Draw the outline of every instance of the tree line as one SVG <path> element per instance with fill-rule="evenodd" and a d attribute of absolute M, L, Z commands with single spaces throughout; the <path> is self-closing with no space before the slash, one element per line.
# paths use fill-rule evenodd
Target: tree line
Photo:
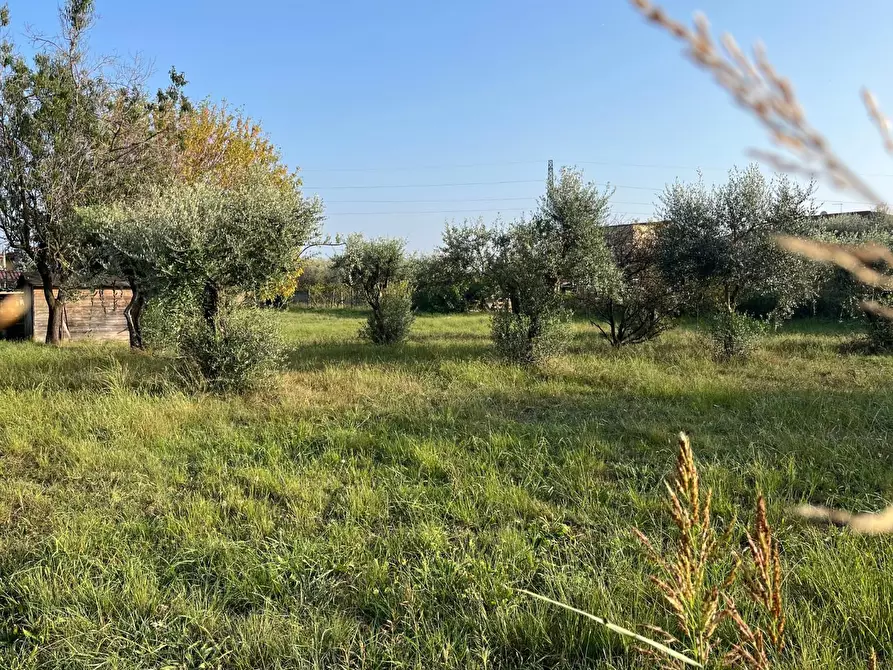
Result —
<path fill-rule="evenodd" d="M 579 170 L 564 167 L 530 214 L 510 223 L 478 220 L 446 224 L 441 243 L 432 254 L 409 256 L 399 240 L 349 240 L 346 254 L 335 258 L 328 276 L 344 270 L 347 259 L 376 273 L 369 321 L 400 323 L 399 333 L 369 338 L 377 342 L 395 342 L 405 338 L 413 309 L 436 312 L 492 311 L 492 337 L 497 353 L 507 360 L 526 364 L 537 363 L 562 349 L 568 340 L 571 317 L 585 317 L 614 347 L 635 344 L 656 338 L 683 315 L 708 317 L 709 342 L 719 360 L 746 355 L 760 332 L 777 327 L 797 313 L 866 318 L 868 338 L 858 344 L 876 350 L 893 349 L 893 333 L 885 321 L 863 314 L 858 305 L 865 299 L 888 300 L 881 290 L 863 287 L 844 272 L 785 251 L 776 241 L 778 235 L 795 235 L 855 245 L 869 243 L 892 246 L 893 219 L 885 212 L 831 216 L 817 213 L 813 184 L 801 185 L 781 175 L 765 176 L 756 165 L 732 169 L 724 183 L 709 187 L 701 180 L 669 184 L 659 196 L 654 223 L 619 225 L 610 208 L 611 191 L 587 182 Z M 398 285 L 402 300 L 386 305 L 390 285 Z M 356 285 L 355 269 L 341 276 L 347 286 Z"/>

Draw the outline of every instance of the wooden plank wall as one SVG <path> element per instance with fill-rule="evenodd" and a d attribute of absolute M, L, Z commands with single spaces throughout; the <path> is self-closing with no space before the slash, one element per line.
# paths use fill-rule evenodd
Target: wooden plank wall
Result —
<path fill-rule="evenodd" d="M 66 306 L 67 321 L 72 340 L 88 339 L 128 341 L 128 331 L 123 312 L 131 298 L 130 288 L 105 288 L 92 291 L 82 290 L 70 298 Z M 48 309 L 41 287 L 36 287 L 34 291 L 33 312 L 33 340 L 45 343 L 48 318 Z"/>

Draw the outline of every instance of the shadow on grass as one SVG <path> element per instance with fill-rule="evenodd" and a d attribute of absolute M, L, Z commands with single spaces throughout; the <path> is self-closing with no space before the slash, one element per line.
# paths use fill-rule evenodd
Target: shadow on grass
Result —
<path fill-rule="evenodd" d="M 39 344 L 11 342 L 0 344 L 0 389 L 51 391 L 106 391 L 116 388 L 155 394 L 169 391 L 171 387 L 173 360 L 167 357 L 132 352 L 125 344 L 78 344 L 56 347 Z"/>
<path fill-rule="evenodd" d="M 529 482 L 539 497 L 574 507 L 580 497 L 593 494 L 579 488 L 588 478 L 580 473 L 591 470 L 614 485 L 645 494 L 658 490 L 672 464 L 676 448 L 674 440 L 680 429 L 692 433 L 697 457 L 725 497 L 749 506 L 757 487 L 777 502 L 797 503 L 803 500 L 855 509 L 873 509 L 893 491 L 893 473 L 887 443 L 893 420 L 893 395 L 865 389 L 730 389 L 644 393 L 640 390 L 565 392 L 537 384 L 439 396 L 426 409 L 359 405 L 338 420 L 359 428 L 354 440 L 337 447 L 345 449 L 344 456 L 415 469 L 428 467 L 424 462 L 415 462 L 412 450 L 399 446 L 419 441 L 446 441 L 443 449 L 462 460 L 483 461 L 513 482 Z M 334 446 L 325 441 L 300 447 L 303 458 Z"/>
<path fill-rule="evenodd" d="M 468 337 L 457 338 L 444 344 L 427 343 L 431 341 L 450 339 L 439 337 L 430 341 L 426 338 L 421 341 L 414 339 L 399 345 L 376 345 L 363 341 L 341 341 L 300 345 L 288 351 L 288 368 L 297 371 L 319 370 L 331 366 L 389 365 L 411 369 L 423 364 L 450 361 L 457 362 L 485 358 L 490 354 L 489 344 L 485 341 L 474 343 L 467 343 Z"/>
<path fill-rule="evenodd" d="M 359 308 L 321 308 L 295 307 L 287 310 L 287 313 L 299 316 L 313 316 L 324 317 L 332 319 L 344 319 L 348 320 L 365 319 L 369 313 L 369 309 Z"/>
<path fill-rule="evenodd" d="M 450 332 L 413 332 L 410 338 L 410 342 L 429 342 L 433 343 L 445 341 L 452 342 L 466 342 L 471 341 L 489 343 L 491 339 L 489 333 Z"/>

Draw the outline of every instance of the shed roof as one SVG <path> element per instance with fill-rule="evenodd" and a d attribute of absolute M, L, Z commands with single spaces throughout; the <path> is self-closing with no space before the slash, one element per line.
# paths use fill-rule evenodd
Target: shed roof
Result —
<path fill-rule="evenodd" d="M 81 290 L 110 289 L 121 289 L 129 287 L 129 283 L 125 278 L 108 276 L 109 277 L 96 277 L 93 281 L 80 284 L 73 286 L 72 288 Z M 37 273 L 19 273 L 18 287 L 31 286 L 35 288 L 42 288 L 44 284 L 42 279 Z"/>

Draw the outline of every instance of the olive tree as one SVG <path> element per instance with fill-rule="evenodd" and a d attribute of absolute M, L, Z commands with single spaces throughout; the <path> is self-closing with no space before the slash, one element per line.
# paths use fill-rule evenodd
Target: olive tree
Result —
<path fill-rule="evenodd" d="M 708 190 L 701 180 L 693 184 L 674 183 L 661 195 L 658 213 L 665 220 L 657 229 L 660 265 L 665 279 L 688 306 L 703 305 L 716 312 L 709 333 L 716 357 L 724 359 L 745 355 L 762 328 L 761 324 L 742 313 L 741 306 L 747 300 L 757 298 L 771 301 L 770 318 L 776 325 L 793 314 L 795 307 L 817 296 L 814 264 L 783 249 L 775 240 L 777 234 L 800 235 L 808 232 L 810 216 L 814 214 L 813 185 L 801 186 L 784 176 L 764 177 L 755 164 L 743 169 L 731 169 L 727 182 Z"/>
<path fill-rule="evenodd" d="M 365 239 L 358 234 L 348 238 L 344 251 L 333 259 L 333 266 L 344 284 L 350 288 L 361 292 L 371 310 L 366 326 L 361 330 L 361 335 L 375 344 L 392 344 L 401 342 L 407 337 L 414 318 L 412 311 L 411 294 L 407 281 L 411 269 L 405 251 L 405 242 L 399 239 L 387 238 Z"/>
<path fill-rule="evenodd" d="M 702 181 L 669 185 L 660 197 L 657 215 L 664 220 L 656 229 L 660 267 L 669 284 L 692 304 L 701 299 L 713 308 L 734 313 L 745 300 L 754 296 L 769 296 L 774 302 L 772 316 L 778 319 L 788 318 L 798 304 L 810 298 L 813 289 L 811 264 L 779 247 L 774 240 L 777 234 L 797 235 L 809 230 L 809 217 L 814 214 L 813 185 L 801 186 L 783 175 L 767 179 L 754 163 L 743 170 L 731 169 L 727 182 L 708 190 Z"/>
<path fill-rule="evenodd" d="M 207 182 L 177 183 L 150 187 L 145 195 L 130 201 L 84 211 L 84 215 L 95 220 L 123 259 L 118 262 L 130 265 L 144 280 L 195 296 L 203 317 L 211 327 L 224 299 L 240 294 L 256 294 L 272 278 L 292 272 L 300 261 L 300 256 L 320 234 L 322 213 L 320 201 L 304 199 L 296 181 L 289 189 L 272 181 L 262 172 L 257 172 L 235 185 L 225 187 Z"/>
<path fill-rule="evenodd" d="M 227 386 L 238 386 L 237 374 L 226 367 L 227 345 L 238 346 L 245 352 L 239 369 L 252 370 L 251 349 L 264 353 L 255 343 L 271 336 L 269 330 L 248 336 L 235 332 L 250 322 L 236 313 L 248 297 L 256 297 L 272 278 L 288 275 L 300 263 L 300 256 L 321 232 L 321 203 L 303 198 L 296 179 L 288 189 L 262 171 L 255 171 L 237 184 L 223 186 L 206 181 L 189 184 L 179 182 L 149 188 L 144 195 L 132 201 L 82 210 L 82 215 L 114 251 L 114 263 L 135 273 L 135 284 L 155 294 L 175 295 L 185 309 L 182 320 L 170 314 L 169 327 L 187 336 L 178 340 L 192 349 L 181 353 L 200 364 L 201 371 L 213 386 L 222 380 L 219 374 L 227 373 Z M 201 358 L 195 356 L 201 342 L 208 344 Z"/>
<path fill-rule="evenodd" d="M 678 306 L 678 296 L 664 280 L 657 262 L 657 246 L 655 236 L 649 225 L 608 225 L 605 230 L 606 241 L 613 257 L 617 273 L 617 283 L 594 290 L 583 290 L 580 294 L 580 300 L 604 338 L 614 347 L 645 342 L 655 338 L 670 328 Z"/>
<path fill-rule="evenodd" d="M 493 336 L 499 353 L 509 359 L 526 364 L 535 363 L 560 350 L 567 333 L 567 294 L 606 291 L 617 282 L 617 272 L 604 237 L 604 226 L 610 215 L 610 192 L 599 190 L 595 184 L 584 182 L 581 172 L 563 167 L 557 182 L 549 186 L 532 216 L 493 232 L 495 252 L 490 267 L 490 271 L 506 305 L 493 319 Z"/>

